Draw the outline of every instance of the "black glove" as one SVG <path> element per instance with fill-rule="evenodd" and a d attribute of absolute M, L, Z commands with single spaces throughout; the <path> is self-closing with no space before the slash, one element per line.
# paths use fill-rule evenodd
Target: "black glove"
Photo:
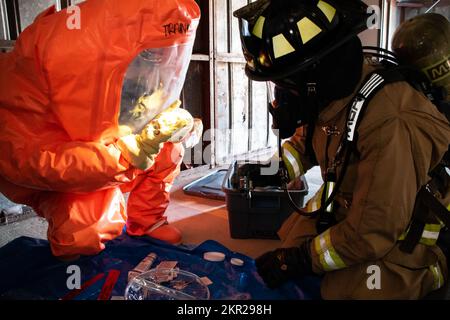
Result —
<path fill-rule="evenodd" d="M 289 280 L 297 279 L 303 276 L 313 274 L 310 249 L 312 238 L 303 243 L 300 247 L 284 248 L 280 248 L 264 254 L 255 260 L 257 271 L 269 288 L 274 289 L 280 286 Z"/>

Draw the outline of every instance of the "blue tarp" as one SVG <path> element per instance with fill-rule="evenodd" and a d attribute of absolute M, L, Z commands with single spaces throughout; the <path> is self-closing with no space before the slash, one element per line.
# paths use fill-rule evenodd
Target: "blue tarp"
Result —
<path fill-rule="evenodd" d="M 158 258 L 155 265 L 164 260 L 178 261 L 178 268 L 194 273 L 200 277 L 206 276 L 214 282 L 209 287 L 212 299 L 242 300 L 246 299 L 267 300 L 290 299 L 314 299 L 318 297 L 320 283 L 318 278 L 306 278 L 301 281 L 301 286 L 291 282 L 276 290 L 271 290 L 266 287 L 256 272 L 254 262 L 251 258 L 231 251 L 215 241 L 207 241 L 196 247 L 175 247 L 150 238 L 133 238 L 124 234 L 118 238 L 107 243 L 105 250 L 96 256 L 83 257 L 76 261 L 69 263 L 62 262 L 56 259 L 52 255 L 47 241 L 25 237 L 18 238 L 0 249 L 0 298 L 7 299 L 43 299 L 47 300 L 60 299 L 71 291 L 67 287 L 68 274 L 67 270 L 70 265 L 80 266 L 82 283 L 101 273 L 107 274 L 112 269 L 120 270 L 120 277 L 112 292 L 112 296 L 122 296 L 126 288 L 128 273 L 132 269 L 151 252 L 157 253 Z M 83 291 L 73 299 L 80 300 L 96 300 L 105 281 L 106 276 Z M 208 262 L 203 259 L 203 252 L 216 251 L 225 253 L 227 259 L 223 262 Z M 229 262 L 232 257 L 242 259 L 245 263 L 243 267 L 234 266 Z"/>

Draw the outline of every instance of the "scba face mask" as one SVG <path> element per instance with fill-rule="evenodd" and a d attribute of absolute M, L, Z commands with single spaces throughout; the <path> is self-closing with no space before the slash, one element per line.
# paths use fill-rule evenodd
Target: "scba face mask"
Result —
<path fill-rule="evenodd" d="M 288 84 L 284 84 L 269 82 L 267 84 L 268 88 L 269 100 L 268 107 L 273 119 L 273 129 L 278 131 L 281 139 L 286 139 L 292 137 L 295 133 L 297 128 L 314 122 L 318 111 L 318 107 L 316 93 L 316 83 L 309 83 L 304 85 L 304 90 L 299 90 Z"/>
<path fill-rule="evenodd" d="M 125 75 L 122 90 L 119 124 L 122 128 L 127 127 L 134 133 L 138 132 L 150 121 L 156 116 L 168 108 L 180 96 L 184 83 L 192 52 L 193 42 L 164 48 L 147 49 L 143 51 L 131 62 Z"/>
<path fill-rule="evenodd" d="M 302 126 L 302 121 L 299 115 L 299 95 L 287 89 L 284 89 L 276 85 L 272 82 L 267 82 L 269 97 L 268 109 L 273 118 L 273 129 L 278 130 L 280 139 L 285 139 L 295 135 L 296 128 Z"/>

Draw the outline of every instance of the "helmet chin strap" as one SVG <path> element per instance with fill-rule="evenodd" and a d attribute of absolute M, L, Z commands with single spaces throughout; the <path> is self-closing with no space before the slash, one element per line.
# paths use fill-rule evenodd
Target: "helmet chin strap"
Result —
<path fill-rule="evenodd" d="M 311 124 L 315 121 L 320 111 L 319 109 L 318 92 L 317 82 L 315 81 L 310 81 L 306 83 L 306 90 L 307 94 L 306 97 L 306 101 L 307 107 L 306 107 L 308 115 L 307 114 L 308 121 L 306 121 L 310 124 Z"/>
<path fill-rule="evenodd" d="M 316 121 L 318 116 L 320 112 L 325 106 L 320 100 L 319 89 L 318 83 L 315 77 L 308 77 L 307 81 L 306 81 L 304 89 L 306 93 L 305 100 L 305 105 L 302 109 L 303 117 L 302 115 L 303 121 L 302 125 L 307 124 L 312 124 Z"/>

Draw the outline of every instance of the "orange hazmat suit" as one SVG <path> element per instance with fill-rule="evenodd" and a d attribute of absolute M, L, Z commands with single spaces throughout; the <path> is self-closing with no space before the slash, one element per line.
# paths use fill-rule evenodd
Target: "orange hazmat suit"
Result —
<path fill-rule="evenodd" d="M 48 236 L 53 254 L 62 257 L 83 254 L 96 254 L 104 248 L 104 243 L 120 235 L 126 222 L 128 234 L 137 236 L 148 234 L 154 224 L 160 221 L 168 204 L 170 186 L 178 173 L 183 153 L 182 144 L 166 142 L 148 170 L 135 169 L 123 156 L 116 142 L 121 137 L 119 115 L 125 111 L 120 101 L 125 74 L 132 61 L 143 51 L 189 44 L 190 55 L 200 15 L 199 6 L 192 0 L 151 1 L 147 0 L 89 0 L 79 5 L 80 28 L 72 28 L 68 22 L 72 18 L 66 9 L 57 13 L 54 6 L 39 15 L 33 24 L 22 32 L 12 52 L 0 55 L 0 191 L 13 201 L 29 205 L 49 221 Z M 123 192 L 131 192 L 126 210 Z M 179 77 L 184 83 L 184 74 Z"/>

